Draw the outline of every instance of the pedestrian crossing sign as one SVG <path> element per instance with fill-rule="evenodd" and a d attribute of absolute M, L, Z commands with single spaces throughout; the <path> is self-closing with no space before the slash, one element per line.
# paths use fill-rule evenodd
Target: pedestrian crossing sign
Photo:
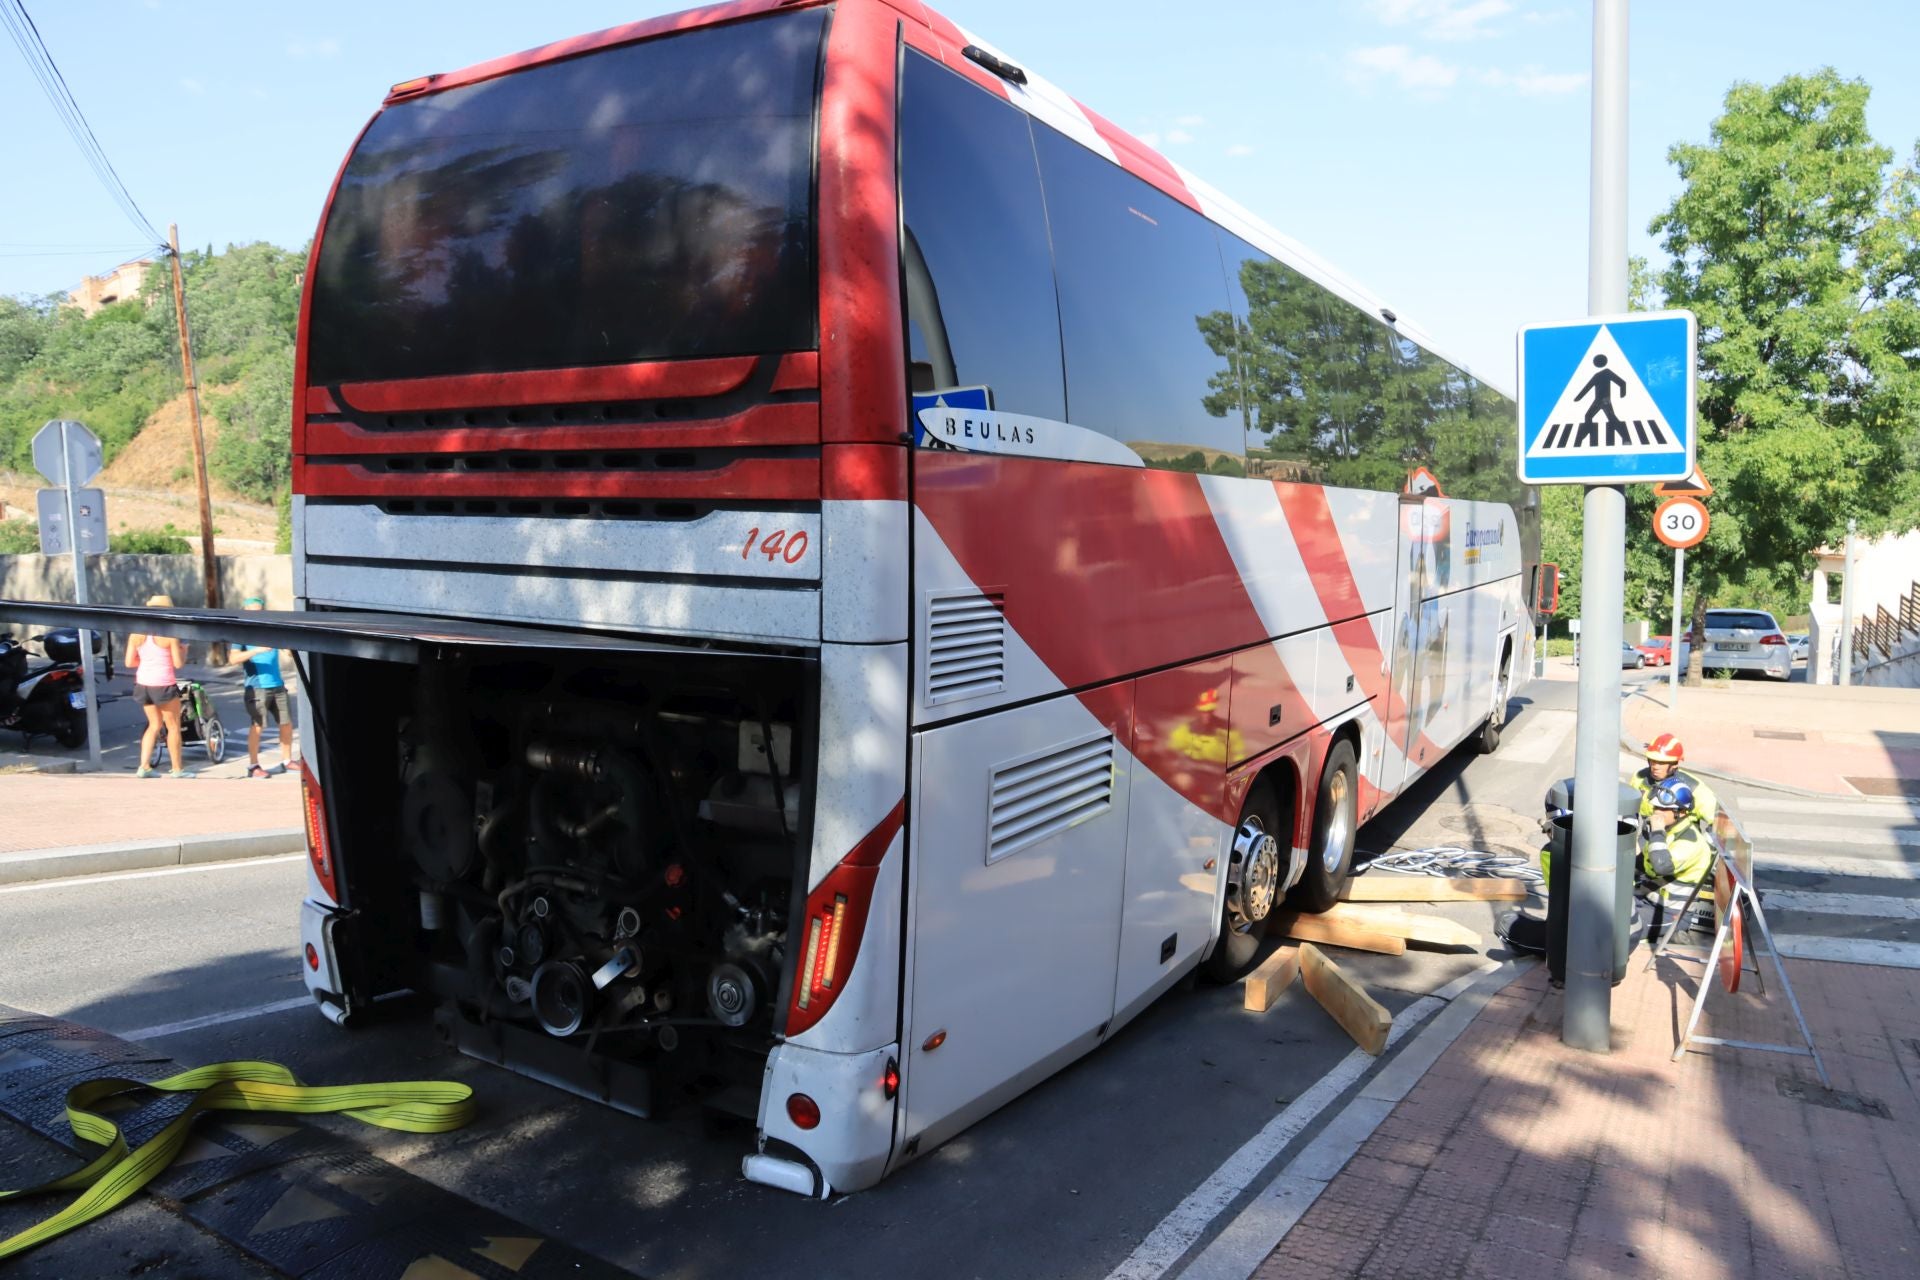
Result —
<path fill-rule="evenodd" d="M 1685 479 L 1693 470 L 1696 454 L 1696 320 L 1689 311 L 1668 311 L 1592 317 L 1572 322 L 1529 326 L 1519 331 L 1519 479 L 1528 484 L 1559 483 L 1606 484 Z"/>

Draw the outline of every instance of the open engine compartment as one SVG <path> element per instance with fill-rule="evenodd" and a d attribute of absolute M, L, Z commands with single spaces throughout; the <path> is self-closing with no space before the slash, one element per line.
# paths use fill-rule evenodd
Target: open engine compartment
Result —
<path fill-rule="evenodd" d="M 643 1115 L 671 1093 L 749 1112 L 793 982 L 789 935 L 803 903 L 814 772 L 818 667 L 809 662 L 703 654 L 625 657 L 564 651 L 500 654 L 452 647 L 414 666 L 316 655 L 310 681 L 343 915 L 334 932 L 348 1008 L 403 987 L 437 996 L 436 1026 L 462 1050 Z"/>

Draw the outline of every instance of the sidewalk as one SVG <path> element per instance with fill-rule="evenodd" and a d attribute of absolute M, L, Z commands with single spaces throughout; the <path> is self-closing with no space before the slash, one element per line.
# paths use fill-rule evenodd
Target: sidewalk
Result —
<path fill-rule="evenodd" d="M 1560 1044 L 1561 1000 L 1539 967 L 1501 991 L 1364 1143 L 1256 1272 L 1260 1277 L 1578 1277 L 1913 1276 L 1920 1270 L 1920 1002 L 1909 971 L 1789 960 L 1789 973 L 1837 1093 L 1827 1095 L 1806 1058 L 1716 1046 L 1670 1062 L 1701 966 L 1668 960 L 1644 972 L 1645 951 L 1637 951 L 1633 971 L 1613 995 L 1614 1052 L 1608 1058 L 1580 1053 Z M 1798 1036 L 1766 959 L 1769 995 L 1711 993 L 1701 1031 L 1713 1035 L 1786 1044 Z"/>
<path fill-rule="evenodd" d="M 1920 796 L 1920 690 L 1856 686 L 1844 688 L 1793 683 L 1773 685 L 1742 679 L 1721 687 L 1714 682 L 1679 689 L 1678 716 L 1669 709 L 1670 689 L 1664 682 L 1631 691 L 1622 704 L 1622 732 L 1629 741 L 1642 744 L 1662 732 L 1678 732 L 1687 747 L 1686 765 L 1797 789 L 1836 795 Z"/>

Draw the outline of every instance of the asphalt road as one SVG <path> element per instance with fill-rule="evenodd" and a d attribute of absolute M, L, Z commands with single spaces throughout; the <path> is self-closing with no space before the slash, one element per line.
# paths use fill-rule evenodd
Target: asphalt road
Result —
<path fill-rule="evenodd" d="M 1238 987 L 1173 992 L 1095 1052 L 872 1190 L 823 1204 L 745 1183 L 737 1171 L 753 1130 L 685 1108 L 644 1122 L 447 1051 L 431 1036 L 422 1010 L 395 1001 L 372 1026 L 343 1032 L 307 1008 L 254 1012 L 302 996 L 294 921 L 305 872 L 294 858 L 0 888 L 0 1002 L 139 1036 L 185 1064 L 254 1057 L 285 1062 L 309 1083 L 441 1077 L 471 1082 L 482 1101 L 480 1120 L 457 1134 L 422 1136 L 385 1133 L 340 1118 L 317 1121 L 379 1158 L 635 1275 L 668 1277 L 776 1275 L 1104 1276 L 1238 1148 L 1351 1051 L 1351 1042 L 1298 986 L 1265 1016 L 1244 1012 Z M 1487 848 L 1536 846 L 1540 798 L 1549 782 L 1571 772 L 1574 684 L 1536 680 L 1519 702 L 1498 756 L 1457 752 L 1361 833 L 1363 847 L 1474 841 Z M 116 1254 L 163 1257 L 182 1274 L 267 1274 L 210 1236 L 181 1236 L 179 1225 L 145 1201 L 125 1217 L 93 1226 L 24 1260 L 19 1275 L 65 1275 L 109 1239 Z M 1492 957 L 1501 957 L 1491 906 L 1465 903 L 1440 909 L 1487 935 L 1487 949 L 1385 956 L 1336 954 L 1394 1012 Z M 1891 812 L 1862 827 L 1850 818 L 1848 830 L 1897 829 Z M 1870 917 L 1868 936 L 1912 926 Z M 1868 881 L 1827 878 L 1806 886 L 1854 888 Z M 1765 821 L 1796 826 L 1804 815 L 1773 811 Z M 1797 934 L 1814 928 L 1783 910 Z M 1833 877 L 1833 867 L 1793 874 Z"/>

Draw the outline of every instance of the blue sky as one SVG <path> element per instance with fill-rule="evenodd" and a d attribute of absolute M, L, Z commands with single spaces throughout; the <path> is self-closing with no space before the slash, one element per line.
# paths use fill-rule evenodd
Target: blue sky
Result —
<path fill-rule="evenodd" d="M 947 0 L 946 14 L 1168 154 L 1378 292 L 1487 377 L 1512 385 L 1513 335 L 1520 324 L 1585 313 L 1590 6 L 1577 0 L 1103 0 Z M 325 6 L 207 0 L 30 0 L 26 4 L 106 151 L 153 223 L 179 222 L 187 245 L 306 241 L 343 153 L 390 83 L 683 6 L 646 0 L 468 0 L 455 4 L 337 0 Z M 1876 138 L 1906 161 L 1920 135 L 1920 78 L 1912 73 L 1920 9 L 1902 0 L 1644 0 L 1633 8 L 1629 207 L 1635 252 L 1658 256 L 1643 228 L 1678 189 L 1664 153 L 1674 141 L 1703 141 L 1729 84 L 1832 66 L 1873 86 L 1869 120 Z M 114 264 L 139 240 L 92 177 L 11 46 L 0 48 L 0 118 L 7 122 L 0 201 L 0 293 L 53 292 Z"/>

